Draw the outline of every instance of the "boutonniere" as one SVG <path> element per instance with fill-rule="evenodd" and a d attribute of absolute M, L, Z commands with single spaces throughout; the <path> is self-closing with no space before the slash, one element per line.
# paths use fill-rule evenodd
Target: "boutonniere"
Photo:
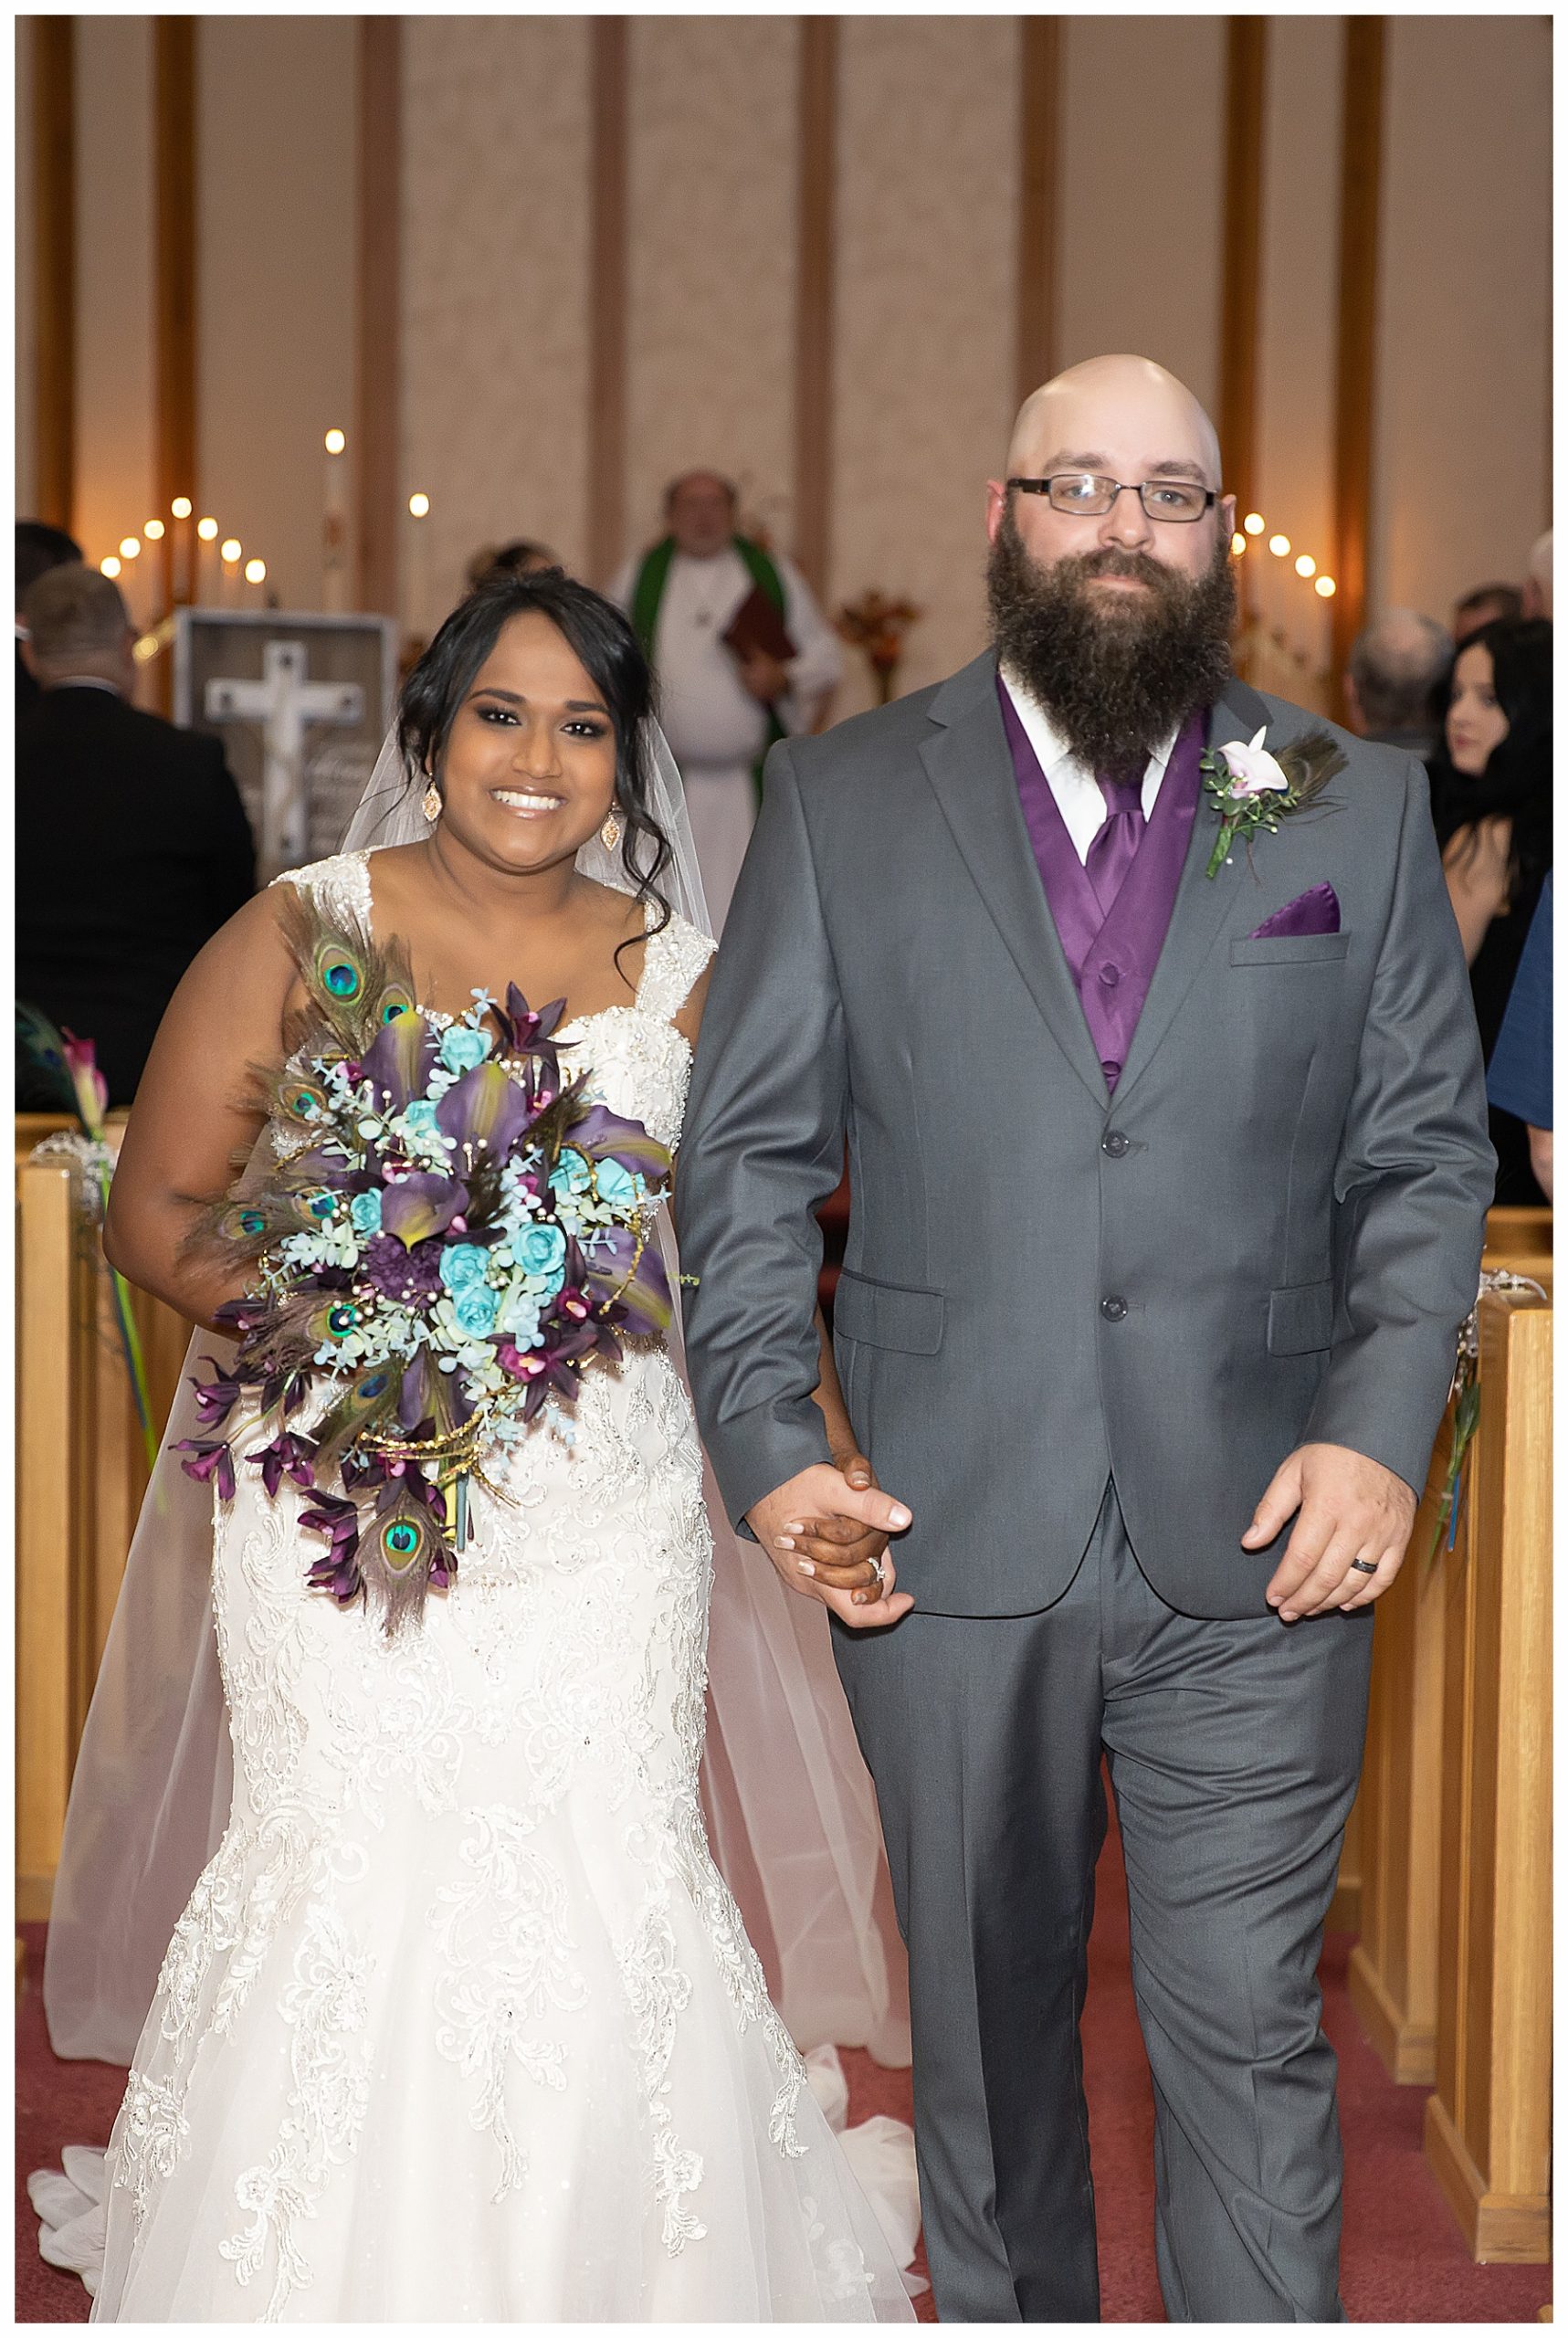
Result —
<path fill-rule="evenodd" d="M 1260 728 L 1248 743 L 1233 742 L 1207 750 L 1199 761 L 1205 791 L 1219 813 L 1220 827 L 1205 873 L 1212 879 L 1225 862 L 1238 833 L 1248 842 L 1257 829 L 1276 833 L 1281 819 L 1310 804 L 1345 764 L 1344 755 L 1330 734 L 1321 731 L 1307 733 L 1276 754 L 1264 748 L 1265 729 Z"/>

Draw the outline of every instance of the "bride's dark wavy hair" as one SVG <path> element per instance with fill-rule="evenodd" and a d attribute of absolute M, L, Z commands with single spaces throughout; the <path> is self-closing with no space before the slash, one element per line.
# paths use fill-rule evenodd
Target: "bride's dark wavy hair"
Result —
<path fill-rule="evenodd" d="M 624 820 L 620 851 L 623 869 L 638 900 L 658 906 L 657 932 L 668 924 L 672 910 L 658 881 L 672 861 L 671 845 L 652 814 L 647 721 L 655 711 L 651 673 L 637 637 L 618 606 L 555 566 L 521 575 L 500 574 L 482 582 L 451 611 L 405 680 L 398 706 L 398 738 L 412 787 L 423 789 L 428 774 L 438 779 L 452 723 L 506 624 L 518 615 L 539 614 L 554 625 L 581 661 L 609 711 L 616 748 L 616 798 Z"/>

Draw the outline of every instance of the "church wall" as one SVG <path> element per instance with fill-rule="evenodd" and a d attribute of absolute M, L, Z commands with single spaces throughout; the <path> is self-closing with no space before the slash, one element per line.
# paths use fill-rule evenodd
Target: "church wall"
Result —
<path fill-rule="evenodd" d="M 1302 16 L 1269 19 L 1263 146 L 1258 368 L 1254 500 L 1269 525 L 1331 570 L 1338 300 L 1339 171 L 1344 30 L 1340 17 Z M 1268 628 L 1285 632 L 1287 658 L 1302 658 L 1309 672 L 1323 672 L 1330 658 L 1331 610 L 1290 563 L 1257 549 L 1246 561 L 1245 593 Z M 1290 679 L 1288 667 L 1268 679 L 1283 688 Z"/>
<path fill-rule="evenodd" d="M 14 415 L 15 493 L 18 516 L 31 516 L 37 510 L 37 411 L 36 407 L 37 312 L 34 248 L 37 224 L 33 191 L 35 163 L 33 135 L 33 26 L 26 17 L 14 20 L 16 132 L 14 158 L 16 248 L 14 304 L 16 380 Z"/>
<path fill-rule="evenodd" d="M 75 20 L 77 204 L 76 534 L 106 552 L 155 514 L 153 325 L 152 30 L 148 18 L 83 15 Z M 121 583 L 134 618 L 152 614 L 153 582 L 129 562 Z"/>
<path fill-rule="evenodd" d="M 420 631 L 427 630 L 459 595 L 465 563 L 477 546 L 520 535 L 544 541 L 576 566 L 587 552 L 587 411 L 590 320 L 588 215 L 589 60 L 586 20 L 547 16 L 405 18 L 403 270 L 404 495 L 416 488 L 431 496 L 429 554 L 412 558 L 405 514 L 404 615 Z"/>
<path fill-rule="evenodd" d="M 974 654 L 984 642 L 984 483 L 1003 457 L 1014 404 L 1017 177 L 1016 19 L 858 16 L 841 19 L 830 608 L 872 586 L 911 600 L 926 613 L 910 634 L 900 689 L 921 688 Z M 851 652 L 837 711 L 848 712 L 872 701 L 864 659 Z"/>
<path fill-rule="evenodd" d="M 1384 603 L 1418 606 L 1446 618 L 1454 597 L 1484 581 L 1519 579 L 1532 542 L 1548 522 L 1550 228 L 1552 32 L 1547 17 L 1399 16 L 1390 18 L 1373 537 L 1373 592 Z"/>
<path fill-rule="evenodd" d="M 1211 409 L 1217 404 L 1225 67 L 1223 18 L 1185 16 L 1148 17 L 1103 16 L 1065 17 L 1059 105 L 1060 163 L 1056 363 L 1060 367 L 1100 353 L 1133 350 L 1169 366 Z"/>
<path fill-rule="evenodd" d="M 205 509 L 268 565 L 268 585 L 286 607 L 321 606 L 324 431 L 350 423 L 354 324 L 354 23 L 351 17 L 204 16 L 198 26 L 197 493 Z"/>

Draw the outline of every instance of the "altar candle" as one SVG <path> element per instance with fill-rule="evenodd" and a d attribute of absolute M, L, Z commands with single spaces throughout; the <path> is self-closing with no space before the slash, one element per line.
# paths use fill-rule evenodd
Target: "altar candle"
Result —
<path fill-rule="evenodd" d="M 195 597 L 197 606 L 216 606 L 221 571 L 216 548 L 218 524 L 215 517 L 203 517 L 196 524 L 195 533 L 198 540 Z"/>
<path fill-rule="evenodd" d="M 220 557 L 223 564 L 220 605 L 226 607 L 238 607 L 244 599 L 240 579 L 240 563 L 243 547 L 237 538 L 228 538 L 220 545 Z"/>
<path fill-rule="evenodd" d="M 140 632 L 146 614 L 141 539 L 134 536 L 128 536 L 121 541 L 118 550 L 123 565 L 119 585 L 132 626 Z"/>
<path fill-rule="evenodd" d="M 345 433 L 335 427 L 325 433 L 325 473 L 323 530 L 323 608 L 330 613 L 342 613 L 347 606 L 347 473 Z"/>
<path fill-rule="evenodd" d="M 253 558 L 245 563 L 244 575 L 247 590 L 243 597 L 247 606 L 261 607 L 267 606 L 264 587 L 268 571 L 265 562 L 259 558 Z"/>
<path fill-rule="evenodd" d="M 171 502 L 171 514 L 175 525 L 173 532 L 171 570 L 173 603 L 176 606 L 189 604 L 195 597 L 195 582 L 193 505 L 190 497 L 177 496 Z"/>
<path fill-rule="evenodd" d="M 427 639 L 429 585 L 428 568 L 430 498 L 421 491 L 411 495 L 408 501 L 410 521 L 406 600 L 407 631 L 421 640 Z"/>

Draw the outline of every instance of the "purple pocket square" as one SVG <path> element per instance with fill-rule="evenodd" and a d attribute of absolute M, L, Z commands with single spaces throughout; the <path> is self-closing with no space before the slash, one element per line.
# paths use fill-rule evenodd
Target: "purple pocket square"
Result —
<path fill-rule="evenodd" d="M 1270 915 L 1247 938 L 1256 940 L 1338 933 L 1341 929 L 1340 905 L 1332 885 L 1325 882 L 1315 886 Z"/>

